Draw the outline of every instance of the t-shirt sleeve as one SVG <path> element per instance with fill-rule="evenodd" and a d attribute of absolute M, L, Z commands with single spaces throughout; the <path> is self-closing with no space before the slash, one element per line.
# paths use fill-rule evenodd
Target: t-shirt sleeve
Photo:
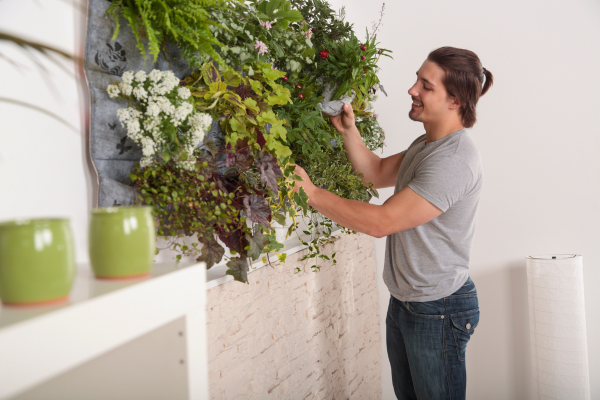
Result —
<path fill-rule="evenodd" d="M 439 158 L 429 157 L 422 161 L 415 170 L 413 179 L 407 186 L 440 209 L 444 213 L 455 203 L 460 200 L 471 190 L 473 183 L 473 176 L 469 167 L 464 163 L 455 157 L 443 157 Z"/>

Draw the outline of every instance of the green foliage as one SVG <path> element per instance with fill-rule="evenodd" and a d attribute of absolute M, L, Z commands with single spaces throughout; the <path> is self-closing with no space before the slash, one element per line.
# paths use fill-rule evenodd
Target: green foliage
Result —
<path fill-rule="evenodd" d="M 184 1 L 172 0 L 111 0 L 111 4 L 107 10 L 105 15 L 112 17 L 116 24 L 113 40 L 117 38 L 120 28 L 119 16 L 125 18 L 132 30 L 137 40 L 137 47 L 145 61 L 147 52 L 144 39 L 148 41 L 149 53 L 154 56 L 154 63 L 161 51 L 169 61 L 165 51 L 166 40 L 173 40 L 181 50 L 183 57 L 189 64 L 199 66 L 205 58 L 211 57 L 222 65 L 226 64 L 214 48 L 224 46 L 214 36 L 210 27 L 217 25 L 210 17 L 209 10 L 220 9 L 225 9 L 228 2 L 224 0 L 188 0 Z"/>
<path fill-rule="evenodd" d="M 243 66 L 251 71 L 261 68 L 256 64 L 270 62 L 275 68 L 288 70 L 291 76 L 296 76 L 305 69 L 307 64 L 312 64 L 315 51 L 311 41 L 301 32 L 306 32 L 308 28 L 298 23 L 302 21 L 302 15 L 296 10 L 291 10 L 289 1 L 281 0 L 259 1 L 254 0 L 244 4 L 232 4 L 229 10 L 215 10 L 211 12 L 212 17 L 221 25 L 211 27 L 215 37 L 228 47 L 221 49 L 221 55 L 228 65 L 239 69 Z M 267 52 L 263 54 L 258 54 L 257 41 L 266 44 Z M 267 21 L 271 27 L 266 26 Z"/>
<path fill-rule="evenodd" d="M 382 149 L 384 145 L 385 135 L 383 128 L 379 124 L 377 118 L 371 116 L 367 117 L 357 117 L 355 123 L 366 146 L 372 151 L 376 151 L 378 149 Z"/>
<path fill-rule="evenodd" d="M 350 32 L 349 41 L 326 39 L 324 43 L 325 50 L 329 51 L 329 56 L 318 63 L 318 74 L 328 81 L 333 83 L 337 88 L 332 96 L 332 100 L 338 99 L 345 93 L 350 95 L 352 90 L 355 91 L 359 102 L 363 102 L 363 97 L 368 96 L 368 91 L 375 85 L 380 83 L 376 73 L 377 63 L 381 55 L 389 57 L 389 50 L 377 48 L 376 35 L 370 38 L 367 30 L 365 43 L 360 43 L 354 33 Z"/>
<path fill-rule="evenodd" d="M 248 268 L 248 258 L 257 259 L 261 253 L 271 251 L 281 246 L 276 240 L 267 219 L 266 227 L 262 228 L 255 223 L 259 220 L 251 212 L 261 208 L 261 200 L 266 208 L 264 217 L 271 219 L 268 202 L 263 198 L 265 187 L 259 183 L 252 184 L 240 176 L 254 169 L 249 148 L 245 143 L 240 142 L 236 148 L 228 152 L 238 159 L 224 175 L 216 173 L 222 163 L 215 162 L 220 154 L 211 154 L 206 151 L 199 151 L 193 155 L 195 168 L 191 171 L 178 167 L 176 162 L 172 161 L 151 165 L 143 169 L 136 165 L 130 174 L 137 196 L 137 203 L 151 205 L 159 226 L 157 234 L 165 238 L 170 249 L 178 251 L 180 256 L 194 256 L 199 261 L 205 261 L 208 269 L 221 260 L 225 252 L 223 247 L 216 241 L 217 236 L 231 250 L 232 254 L 239 254 L 240 258 L 230 258 L 230 272 L 236 280 L 245 279 Z M 188 237 L 196 235 L 198 242 L 188 246 L 183 241 L 183 237 Z M 259 199 L 250 203 L 249 198 Z M 244 270 L 242 260 L 246 266 Z"/>
<path fill-rule="evenodd" d="M 278 158 L 283 158 L 291 155 L 291 151 L 287 145 L 287 132 L 283 125 L 285 121 L 280 119 L 273 111 L 274 107 L 291 102 L 289 90 L 275 81 L 286 74 L 278 70 L 272 70 L 269 64 L 259 63 L 250 78 L 249 67 L 244 75 L 231 69 L 227 69 L 221 74 L 211 62 L 204 65 L 201 71 L 192 74 L 183 81 L 192 92 L 198 110 L 211 113 L 215 120 L 222 118 L 221 126 L 226 135 L 227 142 L 234 143 L 241 139 L 247 139 L 249 145 L 256 145 L 265 149 Z"/>
<path fill-rule="evenodd" d="M 161 3 L 172 22 L 180 3 L 173 0 L 121 0 L 113 2 L 111 15 L 127 18 L 140 44 L 140 38 L 148 36 L 152 55 L 157 56 L 167 38 L 178 38 L 179 47 L 187 46 L 183 57 L 199 69 L 183 79 L 183 84 L 190 89 L 196 111 L 208 113 L 220 123 L 225 136 L 225 149 L 218 151 L 212 142 L 204 141 L 210 151 L 202 150 L 188 157 L 197 166 L 191 171 L 176 168 L 173 160 L 140 170 L 139 165 L 133 172 L 132 179 L 140 201 L 152 205 L 161 227 L 159 233 L 168 239 L 169 246 L 184 256 L 192 255 L 212 266 L 224 257 L 225 250 L 217 238 L 230 250 L 233 256 L 228 258 L 228 273 L 239 281 L 246 282 L 250 261 L 283 248 L 271 226 L 274 221 L 284 226 L 288 217 L 293 221 L 286 235 L 298 234 L 299 218 L 306 220 L 308 229 L 299 240 L 310 249 L 304 260 L 308 260 L 315 271 L 320 269 L 320 260 L 335 262 L 335 254 L 323 254 L 324 244 L 333 244 L 332 231 L 339 227 L 308 205 L 308 197 L 302 188 L 298 194 L 293 191 L 294 182 L 301 179 L 294 172 L 294 162 L 303 167 L 316 185 L 344 198 L 365 201 L 378 194 L 371 184 L 363 184 L 363 176 L 353 171 L 343 148 L 343 139 L 322 114 L 319 106 L 324 81 L 337 85 L 336 96 L 355 91 L 357 95 L 352 104 L 357 116 L 356 124 L 366 145 L 373 151 L 383 147 L 383 132 L 373 115 L 372 105 L 378 87 L 377 62 L 388 50 L 378 48 L 374 36 L 361 44 L 352 32 L 352 27 L 323 0 L 250 0 L 246 2 L 227 2 L 220 0 L 192 1 L 191 5 L 204 4 L 202 35 L 210 33 L 212 40 L 204 41 L 218 56 L 188 44 L 200 38 L 200 33 L 177 36 L 166 28 L 164 15 L 157 19 L 144 17 L 157 11 L 151 6 Z M 182 237 L 197 235 L 198 243 L 188 247 L 182 243 Z M 202 62 L 195 51 L 214 58 L 218 63 Z M 330 56 L 322 60 L 317 53 L 327 49 Z M 259 54 L 259 41 L 266 46 L 265 54 Z M 342 227 L 342 233 L 355 233 Z M 277 256 L 284 263 L 285 253 Z"/>
<path fill-rule="evenodd" d="M 343 9 L 337 13 L 332 9 L 327 1 L 323 0 L 291 0 L 292 6 L 302 14 L 309 27 L 312 27 L 312 42 L 317 52 L 326 49 L 325 43 L 325 39 L 341 40 L 349 38 L 352 28 L 352 23 L 344 22 Z"/>

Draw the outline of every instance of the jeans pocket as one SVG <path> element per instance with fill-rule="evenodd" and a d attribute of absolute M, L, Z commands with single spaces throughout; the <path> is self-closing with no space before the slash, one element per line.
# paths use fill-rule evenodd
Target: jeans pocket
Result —
<path fill-rule="evenodd" d="M 403 302 L 407 312 L 412 315 L 418 317 L 432 319 L 442 319 L 445 310 L 444 299 L 439 300 L 432 301 L 426 302 Z"/>
<path fill-rule="evenodd" d="M 460 361 L 465 361 L 466 349 L 467 345 L 479 322 L 480 313 L 478 308 L 477 309 L 450 315 L 452 323 L 452 330 L 457 349 L 458 357 Z"/>

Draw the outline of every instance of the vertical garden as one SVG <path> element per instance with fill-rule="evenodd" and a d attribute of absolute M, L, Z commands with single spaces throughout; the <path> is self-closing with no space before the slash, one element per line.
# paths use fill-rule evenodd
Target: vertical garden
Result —
<path fill-rule="evenodd" d="M 276 239 L 274 224 L 289 226 L 288 235 L 297 234 L 299 219 L 305 219 L 307 228 L 301 240 L 309 249 L 306 266 L 318 271 L 320 259 L 330 259 L 320 251 L 321 246 L 332 241 L 333 222 L 309 207 L 307 193 L 293 191 L 295 181 L 302 178 L 294 174 L 295 164 L 302 166 L 316 185 L 345 198 L 367 201 L 378 193 L 353 170 L 345 155 L 342 138 L 333 127 L 324 111 L 332 116 L 343 102 L 351 104 L 357 118 L 356 124 L 367 147 L 373 151 L 383 148 L 385 138 L 372 106 L 382 88 L 378 78 L 378 61 L 391 53 L 376 42 L 376 27 L 358 38 L 344 18 L 343 10 L 335 12 L 325 0 L 226 1 L 222 0 L 113 0 L 105 13 L 115 21 L 114 40 L 126 28 L 136 37 L 137 49 L 143 57 L 163 57 L 168 63 L 185 60 L 192 71 L 186 76 L 176 76 L 172 70 L 123 71 L 120 80 L 106 87 L 108 97 L 125 105 L 117 111 L 117 116 L 128 136 L 141 150 L 143 156 L 129 174 L 138 203 L 151 205 L 158 224 L 158 235 L 165 237 L 168 248 L 178 251 L 178 258 L 192 256 L 207 263 L 208 268 L 220 262 L 229 247 L 228 274 L 245 283 L 251 260 L 284 247 Z M 210 139 L 206 133 L 213 121 L 218 121 L 222 136 Z M 191 245 L 183 241 L 187 235 L 198 239 Z M 174 55 L 168 43 L 174 44 L 180 50 Z"/>

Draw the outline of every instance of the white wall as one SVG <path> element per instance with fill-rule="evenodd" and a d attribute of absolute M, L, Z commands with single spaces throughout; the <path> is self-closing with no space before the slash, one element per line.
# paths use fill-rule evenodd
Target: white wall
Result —
<path fill-rule="evenodd" d="M 91 175 L 87 162 L 87 144 L 84 138 L 83 120 L 80 113 L 85 100 L 74 78 L 75 70 L 72 62 L 61 62 L 68 71 L 64 71 L 36 54 L 33 55 L 50 72 L 45 78 L 29 57 L 15 45 L 0 41 L 0 74 L 0 97 L 29 103 L 52 112 L 70 124 L 71 128 L 50 117 L 27 108 L 0 101 L 0 221 L 18 218 L 69 217 L 75 235 L 77 261 L 82 262 L 87 261 L 87 227 L 88 211 L 93 203 L 95 176 Z M 80 7 L 70 5 L 71 1 L 2 0 L 0 4 L 0 30 L 58 48 L 73 55 L 83 43 L 75 30 L 80 28 Z M 9 58 L 18 63 L 19 67 L 15 68 L 4 57 Z"/>
<path fill-rule="evenodd" d="M 592 306 L 600 303 L 600 276 L 597 228 L 600 224 L 600 160 L 595 154 L 600 148 L 600 133 L 593 116 L 599 107 L 600 77 L 600 4 L 594 1 L 515 1 L 490 2 L 429 0 L 418 2 L 388 2 L 379 39 L 384 47 L 394 50 L 394 60 L 383 59 L 381 78 L 390 96 L 381 98 L 376 108 L 388 136 L 385 156 L 405 149 L 423 130 L 422 125 L 407 119 L 410 101 L 407 91 L 415 80 L 415 73 L 431 50 L 447 45 L 474 50 L 496 78 L 496 85 L 479 101 L 479 121 L 470 132 L 482 155 L 486 182 L 482 195 L 472 256 L 471 275 L 479 291 L 482 319 L 468 350 L 469 399 L 527 399 L 531 375 L 529 356 L 525 257 L 532 254 L 573 253 L 584 255 L 590 372 L 593 398 L 600 398 L 600 349 L 600 316 Z M 77 238 L 77 257 L 80 262 L 87 260 L 87 213 L 94 201 L 95 179 L 87 165 L 87 144 L 84 137 L 52 119 L 26 109 L 0 102 L 0 221 L 20 217 L 64 216 L 70 218 Z M 0 54 L 15 58 L 28 69 L 19 72 L 0 57 L 0 96 L 30 102 L 59 114 L 82 132 L 80 113 L 81 96 L 73 79 L 51 66 L 53 80 L 60 91 L 61 101 L 52 96 L 31 61 L 12 46 L 0 43 Z M 19 34 L 72 52 L 81 45 L 74 33 L 78 11 L 63 1 L 4 0 L 0 2 L 0 29 Z M 348 17 L 360 35 L 378 18 L 379 3 L 350 0 L 331 0 L 335 7 L 346 4 Z M 394 399 L 386 353 L 383 347 L 383 399 Z M 383 328 L 389 294 L 380 278 L 380 318 Z M 378 273 L 381 278 L 384 240 L 376 240 Z M 380 202 L 392 195 L 391 190 L 382 190 Z"/>
<path fill-rule="evenodd" d="M 394 60 L 383 59 L 381 79 L 390 97 L 380 97 L 376 107 L 388 138 L 384 155 L 391 155 L 407 148 L 416 137 L 424 133 L 423 125 L 409 120 L 410 96 L 406 93 L 416 79 L 415 73 L 431 50 L 444 46 L 466 48 L 478 54 L 484 66 L 495 75 L 495 85 L 479 102 L 477 123 L 470 132 L 482 155 L 485 178 L 472 254 L 470 272 L 479 292 L 481 321 L 467 351 L 468 399 L 529 399 L 531 374 L 525 257 L 532 254 L 570 253 L 583 254 L 589 355 L 592 399 L 600 399 L 600 317 L 594 306 L 600 304 L 600 254 L 599 250 L 600 200 L 600 133 L 595 115 L 600 107 L 600 52 L 600 4 L 596 1 L 526 1 L 507 0 L 494 2 L 429 0 L 425 1 L 388 1 L 379 39 L 381 46 L 393 50 Z M 360 36 L 377 18 L 382 1 L 336 0 L 332 4 L 346 6 L 347 18 Z M 385 239 L 376 239 L 380 301 L 380 322 L 384 326 L 389 294 L 381 278 Z M 383 399 L 394 399 L 389 365 L 383 337 Z M 393 190 L 381 190 L 380 202 L 388 199 Z"/>

